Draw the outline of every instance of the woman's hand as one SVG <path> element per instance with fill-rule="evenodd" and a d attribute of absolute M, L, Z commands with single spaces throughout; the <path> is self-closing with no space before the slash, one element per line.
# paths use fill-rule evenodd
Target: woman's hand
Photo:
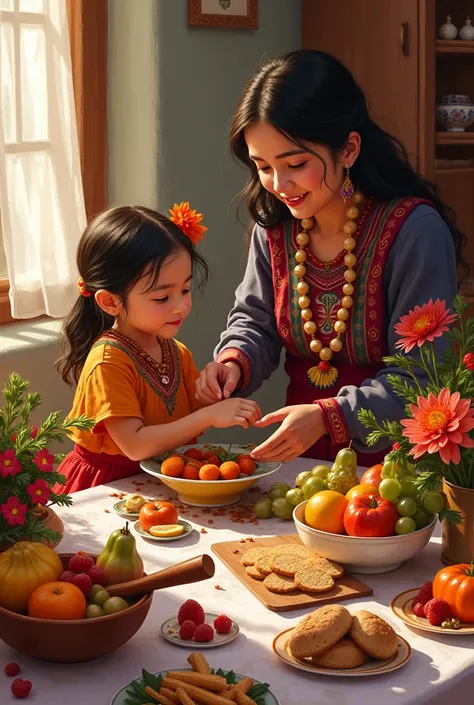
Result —
<path fill-rule="evenodd" d="M 261 418 L 262 414 L 260 408 L 256 402 L 250 400 L 239 398 L 233 398 L 218 402 L 205 409 L 205 413 L 209 414 L 209 418 L 212 426 L 216 428 L 226 428 L 238 425 L 247 428 L 255 423 Z"/>
<path fill-rule="evenodd" d="M 202 371 L 196 382 L 196 398 L 205 404 L 213 404 L 217 401 L 229 398 L 236 389 L 242 374 L 240 366 L 234 362 L 230 361 L 225 363 L 210 362 Z"/>
<path fill-rule="evenodd" d="M 286 407 L 266 415 L 261 420 L 256 422 L 255 426 L 260 428 L 268 426 L 274 423 L 281 423 L 280 427 L 265 441 L 258 446 L 251 452 L 251 456 L 257 461 L 273 461 L 288 462 L 296 458 L 318 441 L 320 437 L 328 432 L 319 406 L 311 404 L 303 404 Z"/>

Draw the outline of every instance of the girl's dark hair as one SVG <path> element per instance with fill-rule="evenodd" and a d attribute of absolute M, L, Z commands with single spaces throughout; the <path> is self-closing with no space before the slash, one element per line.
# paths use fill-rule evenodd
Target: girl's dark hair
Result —
<path fill-rule="evenodd" d="M 454 212 L 441 200 L 437 186 L 420 175 L 411 166 L 406 150 L 400 141 L 383 130 L 369 115 L 366 97 L 348 69 L 334 57 L 324 52 L 315 50 L 298 50 L 270 60 L 255 72 L 245 89 L 230 126 L 230 149 L 235 158 L 250 169 L 250 178 L 242 193 L 254 222 L 266 228 L 276 227 L 290 217 L 287 206 L 261 185 L 255 163 L 250 159 L 244 133 L 245 129 L 256 122 L 267 122 L 296 144 L 324 161 L 320 155 L 310 150 L 303 142 L 321 144 L 332 150 L 335 158 L 343 149 L 352 130 L 361 135 L 361 151 L 351 170 L 351 179 L 360 191 L 383 201 L 399 197 L 420 197 L 430 201 L 451 231 L 462 278 L 468 274 L 469 268 L 461 256 L 466 237 L 457 226 Z"/>
<path fill-rule="evenodd" d="M 189 238 L 167 217 L 145 207 L 120 206 L 108 210 L 96 216 L 87 227 L 80 241 L 77 254 L 77 267 L 87 291 L 93 294 L 101 289 L 105 289 L 118 296 L 125 302 L 128 291 L 144 276 L 149 276 L 148 290 L 154 289 L 163 263 L 182 249 L 188 252 L 191 258 L 194 277 L 199 272 L 198 287 L 203 287 L 209 276 L 208 265 Z M 64 381 L 70 384 L 77 382 L 81 371 L 92 345 L 99 335 L 113 326 L 114 318 L 103 311 L 97 304 L 93 295 L 88 297 L 80 295 L 63 323 L 60 339 L 60 354 L 56 365 Z"/>

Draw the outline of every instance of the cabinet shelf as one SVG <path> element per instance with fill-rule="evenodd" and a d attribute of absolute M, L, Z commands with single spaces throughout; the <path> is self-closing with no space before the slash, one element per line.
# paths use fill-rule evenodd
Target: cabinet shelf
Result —
<path fill-rule="evenodd" d="M 474 145 L 474 132 L 436 132 L 436 145 Z"/>
<path fill-rule="evenodd" d="M 454 175 L 463 175 L 474 174 L 474 167 L 453 167 L 451 168 L 439 168 L 435 169 L 435 176 Z"/>
<path fill-rule="evenodd" d="M 436 40 L 436 54 L 474 54 L 474 41 L 452 40 Z"/>

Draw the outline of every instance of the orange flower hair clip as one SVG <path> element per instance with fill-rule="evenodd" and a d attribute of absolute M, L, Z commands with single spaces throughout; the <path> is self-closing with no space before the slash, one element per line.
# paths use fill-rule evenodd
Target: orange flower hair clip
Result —
<path fill-rule="evenodd" d="M 179 205 L 175 203 L 172 209 L 169 209 L 170 214 L 170 220 L 178 226 L 187 237 L 196 245 L 202 238 L 207 229 L 206 227 L 200 224 L 203 218 L 202 214 L 198 213 L 194 210 L 190 208 L 189 202 L 181 202 Z"/>
<path fill-rule="evenodd" d="M 87 289 L 84 280 L 80 277 L 77 282 L 80 295 L 87 298 L 93 296 L 93 293 Z"/>

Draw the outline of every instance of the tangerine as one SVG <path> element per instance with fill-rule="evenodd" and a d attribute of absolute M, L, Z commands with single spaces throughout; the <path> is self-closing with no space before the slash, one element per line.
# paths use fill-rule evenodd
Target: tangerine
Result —
<path fill-rule="evenodd" d="M 237 462 L 240 468 L 241 473 L 248 476 L 254 474 L 256 467 L 256 463 L 250 455 L 246 454 L 242 454 L 237 457 Z"/>
<path fill-rule="evenodd" d="M 77 620 L 83 618 L 86 610 L 86 600 L 81 590 L 75 585 L 71 583 L 55 581 L 43 584 L 34 590 L 29 599 L 28 606 L 28 616 L 41 619 L 64 620 Z"/>
<path fill-rule="evenodd" d="M 241 470 L 239 466 L 240 465 L 233 461 L 226 461 L 220 465 L 219 470 L 222 480 L 232 480 L 237 478 L 240 474 Z"/>
<path fill-rule="evenodd" d="M 174 457 L 169 457 L 164 460 L 161 465 L 161 473 L 166 476 L 173 477 L 179 477 L 184 469 L 185 463 L 184 459 L 179 456 L 172 456 Z"/>
<path fill-rule="evenodd" d="M 345 496 L 338 492 L 331 490 L 323 490 L 313 495 L 309 500 L 305 508 L 305 520 L 308 526 L 321 531 L 338 534 L 345 533 L 343 517 L 348 501 Z"/>
<path fill-rule="evenodd" d="M 205 481 L 220 480 L 220 470 L 216 465 L 212 464 L 204 464 L 199 470 L 199 479 Z"/>
<path fill-rule="evenodd" d="M 199 480 L 199 469 L 195 464 L 187 463 L 184 467 L 181 477 L 182 479 Z"/>

